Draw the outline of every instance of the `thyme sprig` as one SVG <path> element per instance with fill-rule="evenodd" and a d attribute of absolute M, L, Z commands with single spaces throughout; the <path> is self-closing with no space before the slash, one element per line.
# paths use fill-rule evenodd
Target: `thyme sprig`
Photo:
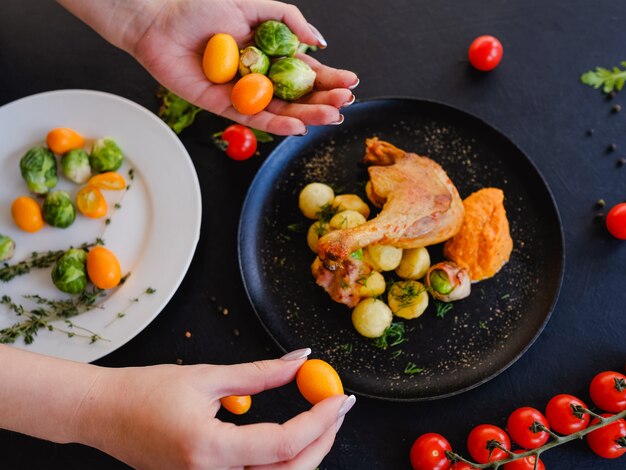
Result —
<path fill-rule="evenodd" d="M 12 264 L 4 263 L 3 267 L 0 270 L 0 282 L 8 282 L 16 277 L 27 274 L 33 269 L 41 269 L 51 267 L 68 249 L 64 250 L 60 250 L 43 252 L 33 252 L 29 257 L 22 261 Z M 97 242 L 93 242 L 91 243 L 84 243 L 77 248 L 87 250 L 99 243 Z"/>
<path fill-rule="evenodd" d="M 7 294 L 0 299 L 0 304 L 5 305 L 18 316 L 25 318 L 10 326 L 0 330 L 0 343 L 14 343 L 17 339 L 22 338 L 26 344 L 32 344 L 40 329 L 45 328 L 51 331 L 55 330 L 66 334 L 70 337 L 77 336 L 90 338 L 92 343 L 103 338 L 91 331 L 76 325 L 67 319 L 95 308 L 101 308 L 96 303 L 97 299 L 106 295 L 103 291 L 95 287 L 87 290 L 78 296 L 69 299 L 57 300 L 48 299 L 37 295 L 25 295 L 24 299 L 33 301 L 38 307 L 29 310 L 20 304 L 15 303 Z M 58 320 L 63 320 L 68 327 L 86 332 L 86 334 L 69 331 L 51 323 Z"/>

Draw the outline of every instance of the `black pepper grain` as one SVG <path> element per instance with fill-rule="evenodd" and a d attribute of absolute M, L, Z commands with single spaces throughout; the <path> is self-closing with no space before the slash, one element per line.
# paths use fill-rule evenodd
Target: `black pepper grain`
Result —
<path fill-rule="evenodd" d="M 606 95 L 607 100 L 611 100 L 616 96 L 616 92 L 615 91 L 611 91 L 611 92 L 607 94 L 607 97 Z"/>
<path fill-rule="evenodd" d="M 596 203 L 595 207 L 599 209 L 604 208 L 606 204 L 604 199 L 599 199 Z"/>
<path fill-rule="evenodd" d="M 617 150 L 617 144 L 615 143 L 611 143 L 607 148 L 607 152 L 613 152 Z"/>
<path fill-rule="evenodd" d="M 611 109 L 612 112 L 615 113 L 619 113 L 621 110 L 621 105 L 619 104 L 615 104 Z"/>
<path fill-rule="evenodd" d="M 591 128 L 586 131 L 587 136 L 593 136 L 595 132 L 596 131 L 592 128 Z"/>
<path fill-rule="evenodd" d="M 616 161 L 616 163 L 617 167 L 621 167 L 625 165 L 626 163 L 626 158 L 623 157 Z"/>

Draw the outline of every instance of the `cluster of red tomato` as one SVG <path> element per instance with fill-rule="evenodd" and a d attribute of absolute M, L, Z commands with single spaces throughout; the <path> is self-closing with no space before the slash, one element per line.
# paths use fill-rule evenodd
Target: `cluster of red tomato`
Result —
<path fill-rule="evenodd" d="M 500 427 L 489 424 L 482 424 L 474 428 L 468 436 L 467 448 L 474 461 L 481 464 L 499 461 L 507 458 L 511 449 L 511 440 L 524 450 L 515 450 L 514 453 L 521 453 L 544 446 L 550 437 L 549 431 L 565 435 L 573 434 L 599 422 L 597 418 L 590 421 L 590 415 L 580 410 L 588 408 L 583 401 L 571 395 L 561 394 L 553 397 L 547 404 L 545 415 L 538 410 L 530 407 L 517 408 L 507 419 L 507 433 Z M 441 435 L 434 433 L 427 433 L 417 438 L 410 451 L 410 459 L 414 470 L 470 470 L 475 468 L 464 462 L 452 463 L 445 452 L 453 452 L 450 443 Z M 626 376 L 617 372 L 607 371 L 596 375 L 590 385 L 590 396 L 594 404 L 603 411 L 617 413 L 626 410 Z M 616 458 L 626 453 L 626 420 L 620 419 L 587 434 L 586 441 L 594 453 L 605 458 Z M 503 465 L 505 470 L 545 470 L 544 464 L 539 460 L 535 466 L 535 456 L 531 455 Z M 613 416 L 606 412 L 602 417 Z"/>

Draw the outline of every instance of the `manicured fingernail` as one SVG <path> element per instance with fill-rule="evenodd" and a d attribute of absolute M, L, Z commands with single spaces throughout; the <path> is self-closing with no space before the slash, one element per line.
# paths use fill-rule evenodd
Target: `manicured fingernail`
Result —
<path fill-rule="evenodd" d="M 316 38 L 320 47 L 322 48 L 326 48 L 327 47 L 327 43 L 323 36 L 322 35 L 312 24 L 308 23 L 308 25 L 311 31 Z"/>
<path fill-rule="evenodd" d="M 279 359 L 287 361 L 292 361 L 299 360 L 305 358 L 311 354 L 311 349 L 309 348 L 302 348 L 304 349 L 300 349 L 287 353 Z"/>
<path fill-rule="evenodd" d="M 304 136 L 308 134 L 308 132 L 309 132 L 307 128 L 304 129 L 306 130 L 302 133 L 298 135 L 303 136 Z"/>
<path fill-rule="evenodd" d="M 337 421 L 336 427 L 336 431 L 337 433 L 340 429 L 344 421 L 344 417 L 342 415 Z"/>
<path fill-rule="evenodd" d="M 356 397 L 353 395 L 349 395 L 345 400 L 341 406 L 338 412 L 338 418 L 341 418 L 347 414 L 351 409 L 354 405 L 356 401 Z"/>
<path fill-rule="evenodd" d="M 344 115 L 340 114 L 340 116 L 338 120 L 334 122 L 328 123 L 331 125 L 339 125 L 343 123 L 345 118 L 344 119 Z"/>
<path fill-rule="evenodd" d="M 352 94 L 350 99 L 340 107 L 344 108 L 342 107 L 347 107 L 351 105 L 355 102 L 356 98 L 354 94 Z"/>
<path fill-rule="evenodd" d="M 348 85 L 348 89 L 352 90 L 356 88 L 359 84 L 360 83 L 360 79 L 358 77 L 356 81 L 353 85 L 349 86 Z"/>

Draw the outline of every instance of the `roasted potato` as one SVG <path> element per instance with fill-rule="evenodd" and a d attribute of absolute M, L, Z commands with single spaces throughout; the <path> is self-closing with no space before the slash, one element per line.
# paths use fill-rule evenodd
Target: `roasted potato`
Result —
<path fill-rule="evenodd" d="M 430 257 L 426 248 L 420 247 L 422 248 L 407 249 L 403 250 L 402 257 L 400 264 L 396 269 L 396 274 L 403 279 L 416 280 L 423 278 L 430 267 Z"/>
<path fill-rule="evenodd" d="M 359 295 L 362 297 L 375 297 L 381 295 L 385 292 L 386 288 L 386 282 L 382 274 L 376 271 L 372 271 L 370 274 L 361 278 L 356 281 L 360 286 L 359 291 Z"/>
<path fill-rule="evenodd" d="M 391 310 L 396 316 L 407 319 L 411 319 L 419 317 L 425 311 L 428 306 L 429 300 L 428 293 L 424 285 L 419 282 L 411 280 L 395 282 L 391 287 L 388 294 L 388 303 Z"/>
<path fill-rule="evenodd" d="M 306 218 L 315 219 L 319 218 L 319 213 L 326 204 L 331 205 L 334 199 L 334 191 L 330 186 L 320 183 L 310 183 L 302 189 L 299 195 L 299 207 Z"/>
<path fill-rule="evenodd" d="M 328 223 L 321 221 L 315 221 L 309 228 L 307 234 L 307 242 L 310 249 L 315 253 L 317 253 L 317 247 L 319 239 L 326 234 L 331 231 L 331 229 Z"/>
<path fill-rule="evenodd" d="M 392 312 L 388 305 L 380 300 L 372 298 L 368 298 L 361 301 L 354 309 L 352 313 L 352 321 L 355 328 L 361 335 L 370 338 L 376 338 L 382 336 L 386 328 L 390 326 L 393 318 Z"/>
<path fill-rule="evenodd" d="M 335 196 L 333 203 L 333 207 L 335 207 L 340 211 L 346 210 L 350 210 L 358 212 L 362 215 L 367 219 L 370 214 L 370 209 L 368 205 L 358 196 L 354 194 L 343 194 Z"/>
<path fill-rule="evenodd" d="M 402 257 L 402 249 L 386 245 L 371 245 L 364 248 L 365 260 L 376 271 L 390 271 L 396 269 L 400 264 Z"/>
<path fill-rule="evenodd" d="M 339 212 L 332 217 L 329 223 L 331 229 L 347 229 L 355 227 L 362 224 L 366 222 L 365 217 L 360 213 L 356 211 L 352 210 L 344 210 Z"/>

